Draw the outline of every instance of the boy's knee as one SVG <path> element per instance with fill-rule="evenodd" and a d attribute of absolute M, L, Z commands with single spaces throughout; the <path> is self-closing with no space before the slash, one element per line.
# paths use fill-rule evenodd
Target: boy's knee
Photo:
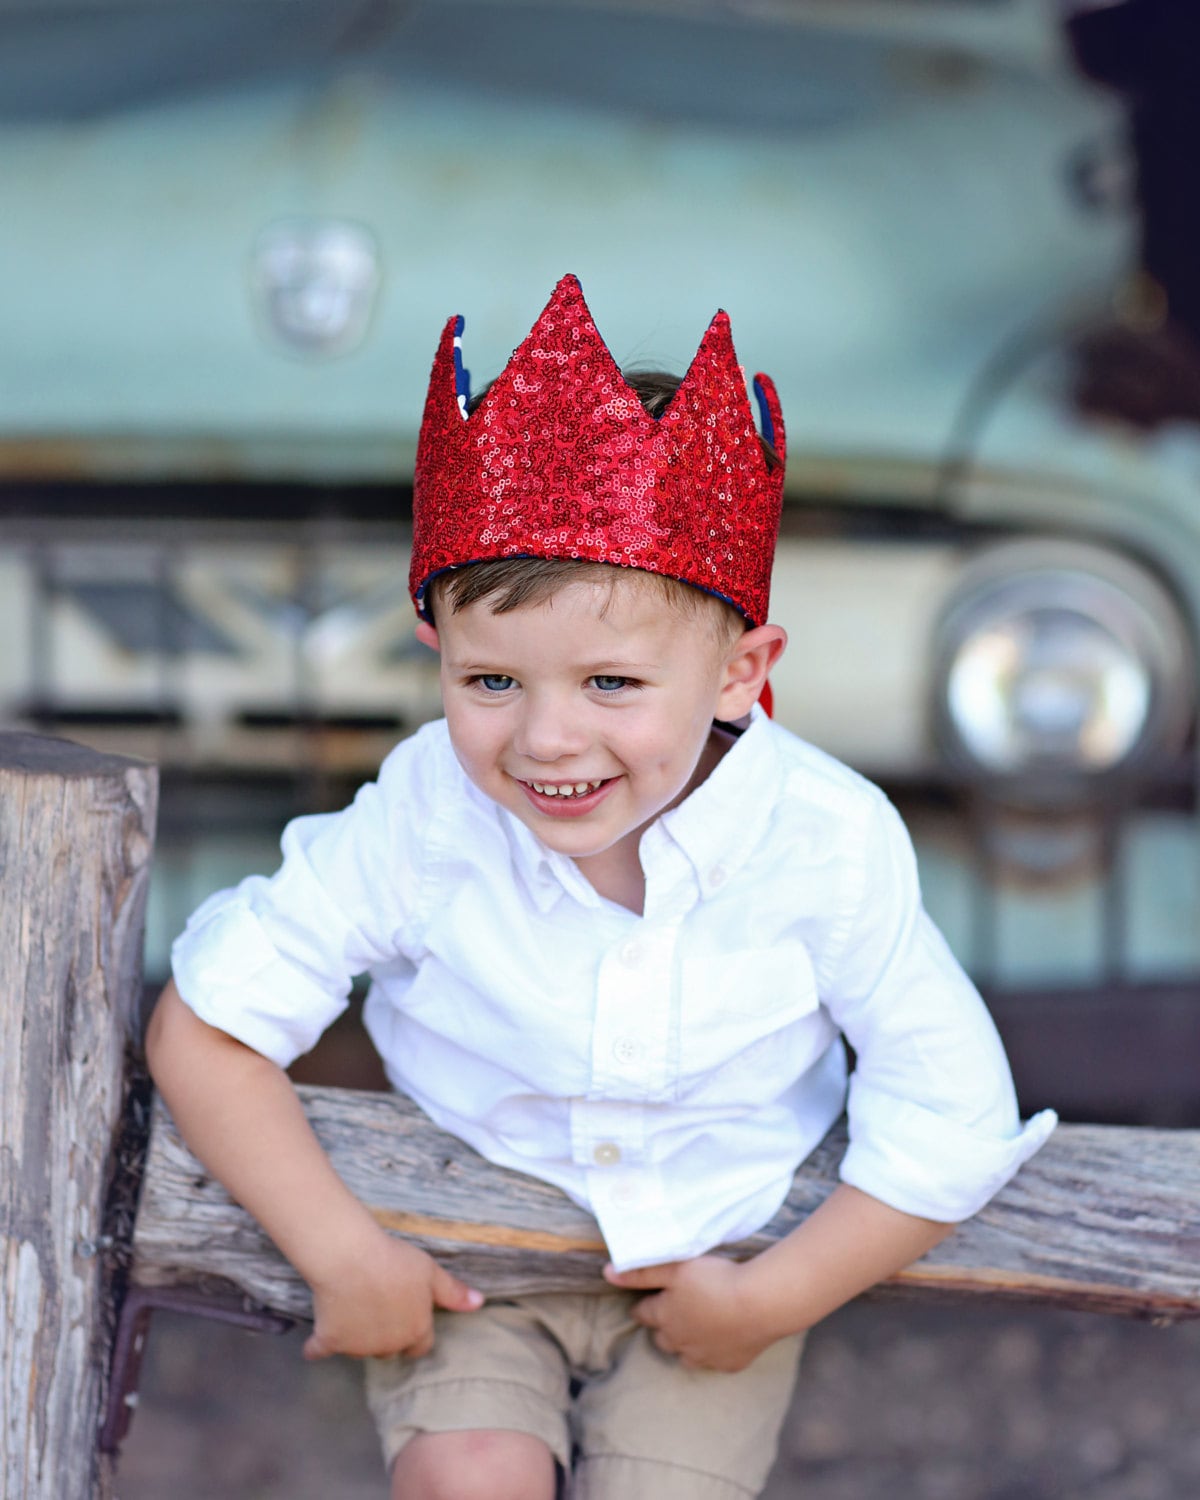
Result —
<path fill-rule="evenodd" d="M 391 1500 L 554 1500 L 556 1486 L 554 1458 L 542 1440 L 525 1433 L 500 1430 L 469 1430 L 460 1432 L 422 1433 L 411 1439 L 401 1451 L 392 1470 Z"/>

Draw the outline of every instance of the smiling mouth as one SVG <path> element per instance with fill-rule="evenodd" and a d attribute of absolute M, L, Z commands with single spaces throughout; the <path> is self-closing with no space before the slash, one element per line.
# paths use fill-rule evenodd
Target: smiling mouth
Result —
<path fill-rule="evenodd" d="M 568 799 L 585 797 L 596 790 L 604 784 L 604 779 L 564 783 L 550 783 L 535 781 L 523 781 L 523 784 L 542 796 L 564 798 Z"/>

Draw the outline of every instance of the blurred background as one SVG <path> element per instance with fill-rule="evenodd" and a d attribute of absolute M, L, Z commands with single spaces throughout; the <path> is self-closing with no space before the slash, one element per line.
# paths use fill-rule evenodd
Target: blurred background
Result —
<path fill-rule="evenodd" d="M 464 355 L 479 384 L 500 368 L 565 270 L 577 273 L 617 361 L 684 370 L 714 309 L 728 308 L 741 357 L 775 377 L 789 426 L 787 497 L 772 608 L 793 642 L 774 683 L 778 718 L 883 784 L 910 822 L 929 908 L 986 996 L 1011 1052 L 1024 1110 L 1054 1104 L 1068 1119 L 1200 1124 L 1200 843 L 1196 719 L 1200 560 L 1200 220 L 1193 180 L 1200 114 L 1194 71 L 1200 16 L 1181 0 L 1056 4 L 1049 0 L 421 0 L 0 1 L 0 721 L 157 760 L 163 798 L 147 942 L 147 990 L 165 979 L 170 939 L 208 892 L 275 863 L 280 826 L 295 813 L 341 805 L 396 739 L 439 712 L 435 661 L 415 645 L 406 586 L 412 460 L 429 364 L 444 319 L 465 314 Z M 1133 1356 L 1111 1328 L 1002 1319 L 936 1329 L 892 1309 L 878 1325 L 853 1310 L 813 1347 L 850 1393 L 889 1366 L 880 1340 L 918 1348 L 933 1409 L 961 1408 L 967 1348 L 990 1370 L 979 1421 L 999 1421 L 995 1382 L 1040 1403 L 1042 1469 L 923 1470 L 911 1420 L 875 1467 L 894 1493 L 944 1496 L 1189 1496 L 1200 1493 L 1200 1449 L 1163 1446 L 1163 1427 L 1196 1430 L 1195 1417 L 1117 1390 Z M 258 1478 L 214 1469 L 213 1433 L 233 1463 L 236 1421 L 269 1403 L 341 1413 L 339 1375 L 268 1363 L 251 1399 L 231 1375 L 282 1353 L 222 1354 L 191 1326 L 163 1320 L 126 1466 L 129 1497 L 178 1496 L 182 1465 L 206 1494 L 355 1493 L 346 1470 L 303 1491 L 289 1440 Z M 777 1494 L 875 1494 L 855 1457 L 873 1442 L 827 1410 L 825 1437 L 795 1436 Z M 379 1079 L 352 1010 L 297 1075 L 366 1087 Z M 1080 1341 L 1095 1357 L 1062 1357 L 1093 1424 L 1060 1453 L 1052 1352 Z M 1165 1372 L 1198 1352 L 1184 1329 L 1157 1346 L 1158 1386 L 1186 1399 Z M 959 1420 L 963 1454 L 981 1451 L 979 1430 Z"/>

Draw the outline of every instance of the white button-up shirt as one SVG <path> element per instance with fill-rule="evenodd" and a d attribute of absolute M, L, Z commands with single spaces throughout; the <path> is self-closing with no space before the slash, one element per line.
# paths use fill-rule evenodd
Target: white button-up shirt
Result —
<path fill-rule="evenodd" d="M 594 1213 L 619 1269 L 695 1255 L 759 1229 L 782 1203 L 797 1164 L 818 1144 L 847 1101 L 844 1033 L 857 1057 L 847 1097 L 851 1140 L 840 1176 L 900 1211 L 951 1222 L 976 1212 L 1042 1143 L 1055 1123 L 1047 1110 L 1021 1130 L 1007 1062 L 987 1011 L 921 907 L 912 849 L 898 816 L 876 787 L 755 712 L 751 726 L 698 789 L 647 829 L 640 846 L 647 893 L 642 917 L 599 896 L 570 858 L 546 849 L 520 821 L 485 797 L 462 774 L 441 721 L 401 743 L 343 813 L 298 818 L 284 831 L 282 868 L 209 898 L 172 951 L 177 988 L 197 1015 L 286 1067 L 344 1008 L 353 975 L 370 973 L 365 1021 L 395 1087 L 490 1160 L 552 1182 Z"/>

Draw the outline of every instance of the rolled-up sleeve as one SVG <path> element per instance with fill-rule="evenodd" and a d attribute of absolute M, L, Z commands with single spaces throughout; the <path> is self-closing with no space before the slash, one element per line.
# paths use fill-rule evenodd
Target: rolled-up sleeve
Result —
<path fill-rule="evenodd" d="M 272 877 L 251 876 L 235 887 L 213 895 L 199 907 L 172 948 L 172 970 L 180 995 L 200 1018 L 285 1067 L 310 1047 L 346 1006 L 354 976 L 404 953 L 419 919 L 422 890 L 415 873 L 420 813 L 435 804 L 436 790 L 422 785 L 411 741 L 404 742 L 382 766 L 379 781 L 363 786 L 351 806 L 339 813 L 298 818 L 288 825 L 282 838 L 282 865 Z"/>
<path fill-rule="evenodd" d="M 921 906 L 916 867 L 910 840 L 894 808 L 880 795 L 872 800 L 861 828 L 861 863 L 852 875 L 839 958 L 823 999 L 857 1054 L 848 1100 L 850 1143 L 840 1168 L 842 1180 L 902 1211 L 933 1220 L 953 1223 L 975 1214 L 1043 1143 L 1057 1123 L 1053 1111 L 1042 1111 L 1022 1127 L 1008 1063 L 988 1010 Z"/>

